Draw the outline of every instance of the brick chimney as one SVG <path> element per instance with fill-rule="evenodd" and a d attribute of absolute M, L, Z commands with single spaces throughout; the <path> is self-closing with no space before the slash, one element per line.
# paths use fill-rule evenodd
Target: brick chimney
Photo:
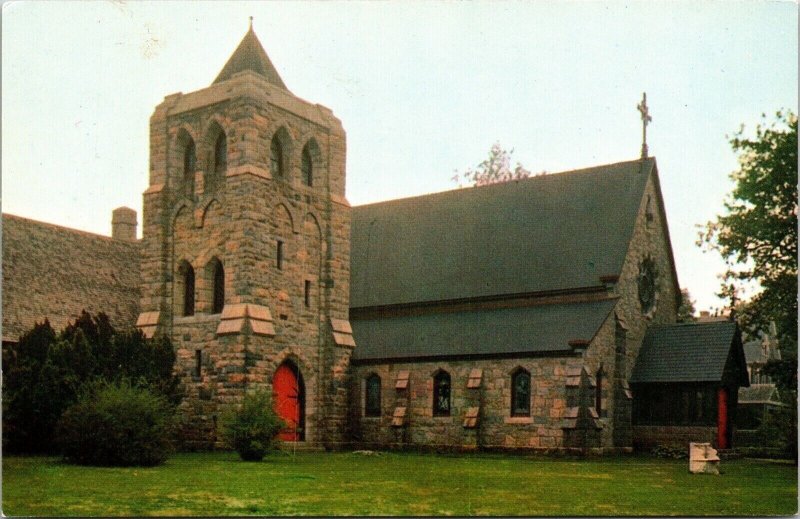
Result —
<path fill-rule="evenodd" d="M 120 207 L 112 211 L 112 237 L 115 239 L 132 242 L 136 242 L 137 224 L 137 215 L 136 211 L 127 207 Z"/>

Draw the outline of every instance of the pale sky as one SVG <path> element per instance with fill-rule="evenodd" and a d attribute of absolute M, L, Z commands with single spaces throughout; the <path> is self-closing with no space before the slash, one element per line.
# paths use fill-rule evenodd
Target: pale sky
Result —
<path fill-rule="evenodd" d="M 699 225 L 719 214 L 738 162 L 726 139 L 744 123 L 751 131 L 762 115 L 785 107 L 797 111 L 798 9 L 793 2 L 356 2 L 5 2 L 2 13 L 2 210 L 9 213 L 108 235 L 112 208 L 125 205 L 136 209 L 141 223 L 142 192 L 147 188 L 149 116 L 166 94 L 202 89 L 211 83 L 248 29 L 248 17 L 253 15 L 255 31 L 289 89 L 300 98 L 332 108 L 347 130 L 347 197 L 353 205 L 456 188 L 452 174 L 482 161 L 494 141 L 515 150 L 514 157 L 530 170 L 555 172 L 638 158 L 642 127 L 636 105 L 646 90 L 653 120 L 647 131 L 650 154 L 657 158 L 680 285 L 689 289 L 700 310 L 724 305 L 716 296 L 723 262 L 715 252 L 703 253 L 695 244 Z"/>

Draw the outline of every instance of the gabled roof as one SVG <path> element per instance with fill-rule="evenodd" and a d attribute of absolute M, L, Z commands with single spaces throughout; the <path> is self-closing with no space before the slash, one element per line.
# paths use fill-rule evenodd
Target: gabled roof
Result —
<path fill-rule="evenodd" d="M 630 383 L 703 382 L 722 382 L 727 369 L 733 374 L 740 385 L 745 386 L 749 385 L 741 340 L 741 334 L 735 322 L 690 323 L 662 325 L 656 325 L 648 329 L 645 335 L 642 346 L 631 376 Z"/>
<path fill-rule="evenodd" d="M 139 248 L 137 244 L 10 215 L 2 214 L 2 304 L 3 322 L 2 335 L 5 340 L 15 341 L 36 323 L 48 318 L 54 329 L 59 330 L 85 310 L 91 313 L 105 312 L 116 327 L 132 327 L 138 315 L 140 281 Z"/>
<path fill-rule="evenodd" d="M 781 402 L 775 384 L 755 384 L 749 387 L 743 387 L 739 389 L 738 396 L 738 404 L 756 404 L 773 403 L 780 404 Z"/>
<path fill-rule="evenodd" d="M 602 286 L 600 276 L 619 275 L 625 258 L 646 184 L 656 162 L 651 158 L 485 186 L 466 188 L 423 196 L 354 207 L 352 214 L 351 273 L 351 308 L 578 289 Z"/>
<path fill-rule="evenodd" d="M 288 90 L 257 37 L 254 32 L 251 25 L 248 31 L 213 83 L 216 84 L 231 78 L 234 74 L 246 70 L 250 70 L 264 77 L 271 83 L 285 90 Z"/>
<path fill-rule="evenodd" d="M 763 345 L 763 340 L 757 340 L 749 341 L 744 344 L 744 352 L 747 364 L 753 364 L 755 363 L 764 364 L 771 360 L 780 360 L 780 351 L 774 347 L 768 347 L 765 352 Z"/>
<path fill-rule="evenodd" d="M 356 345 L 352 358 L 354 362 L 376 360 L 509 355 L 572 352 L 571 341 L 591 341 L 616 304 L 616 299 L 600 301 L 454 312 L 428 313 L 421 315 L 369 318 L 350 318 Z"/>

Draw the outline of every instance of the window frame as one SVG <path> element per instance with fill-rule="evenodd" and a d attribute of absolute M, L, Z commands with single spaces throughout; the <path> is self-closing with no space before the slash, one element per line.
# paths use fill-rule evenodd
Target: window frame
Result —
<path fill-rule="evenodd" d="M 314 166 L 312 156 L 307 144 L 303 149 L 301 155 L 301 164 L 302 180 L 303 184 L 309 187 L 313 187 L 313 176 Z"/>
<path fill-rule="evenodd" d="M 381 384 L 381 377 L 375 373 L 371 373 L 365 380 L 364 405 L 364 417 L 379 417 L 382 415 Z"/>
<path fill-rule="evenodd" d="M 433 398 L 432 413 L 434 417 L 447 417 L 451 416 L 452 408 L 452 382 L 450 374 L 444 370 L 439 370 L 433 377 Z M 446 406 L 439 405 L 444 402 L 442 393 L 443 389 L 446 393 Z"/>
<path fill-rule="evenodd" d="M 195 315 L 196 306 L 195 308 L 195 290 L 196 276 L 193 268 L 190 264 L 186 263 L 182 266 L 184 271 L 181 273 L 183 280 L 183 301 L 182 316 L 186 317 Z"/>
<path fill-rule="evenodd" d="M 197 161 L 196 146 L 194 141 L 190 136 L 183 150 L 183 178 L 185 189 L 185 193 L 187 197 L 191 197 L 194 195 L 195 173 L 197 170 Z"/>
<path fill-rule="evenodd" d="M 531 406 L 532 382 L 530 372 L 523 368 L 519 368 L 511 373 L 511 398 L 510 415 L 513 417 L 531 417 Z M 518 391 L 517 379 L 523 377 L 527 383 L 527 394 L 522 398 Z M 522 408 L 517 405 L 523 401 L 526 407 Z"/>
<path fill-rule="evenodd" d="M 220 131 L 215 140 L 214 145 L 214 158 L 213 171 L 215 175 L 224 174 L 227 170 L 227 138 L 224 131 Z"/>
<path fill-rule="evenodd" d="M 274 178 L 285 178 L 286 169 L 285 164 L 285 156 L 282 142 L 276 133 L 270 143 L 270 172 Z"/>
<path fill-rule="evenodd" d="M 221 261 L 215 258 L 211 274 L 212 289 L 211 312 L 213 314 L 219 314 L 223 311 L 225 303 L 225 282 L 224 267 Z"/>
<path fill-rule="evenodd" d="M 605 377 L 605 373 L 603 365 L 601 364 L 596 373 L 595 378 L 595 409 L 599 417 L 604 417 L 604 411 L 602 403 L 603 379 Z"/>

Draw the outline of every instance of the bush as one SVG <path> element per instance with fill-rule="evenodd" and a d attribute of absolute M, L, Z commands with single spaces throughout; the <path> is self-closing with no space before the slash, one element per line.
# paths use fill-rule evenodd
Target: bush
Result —
<path fill-rule="evenodd" d="M 3 446 L 8 452 L 55 453 L 55 426 L 64 411 L 78 400 L 78 395 L 88 384 L 98 379 L 109 381 L 130 380 L 163 396 L 173 405 L 180 403 L 179 378 L 174 372 L 175 354 L 169 339 L 162 337 L 147 340 L 139 330 L 118 332 L 112 327 L 107 316 L 101 312 L 96 317 L 85 312 L 58 335 L 46 320 L 23 335 L 17 344 L 6 344 L 3 348 Z"/>
<path fill-rule="evenodd" d="M 120 383 L 99 382 L 92 384 L 83 391 L 77 402 L 63 413 L 57 427 L 58 443 L 66 460 L 83 465 L 154 466 L 164 462 L 172 449 L 170 439 L 172 432 L 172 409 L 164 397 L 155 394 L 149 390 L 124 381 Z"/>
<path fill-rule="evenodd" d="M 221 422 L 222 430 L 222 436 L 231 448 L 237 451 L 242 459 L 246 461 L 261 461 L 265 455 L 274 445 L 276 436 L 283 426 L 283 420 L 274 412 L 272 404 L 271 393 L 263 390 L 245 395 L 241 405 L 224 414 Z"/>
<path fill-rule="evenodd" d="M 663 445 L 657 445 L 651 449 L 651 454 L 659 458 L 674 459 L 688 459 L 688 447 L 678 447 Z"/>

